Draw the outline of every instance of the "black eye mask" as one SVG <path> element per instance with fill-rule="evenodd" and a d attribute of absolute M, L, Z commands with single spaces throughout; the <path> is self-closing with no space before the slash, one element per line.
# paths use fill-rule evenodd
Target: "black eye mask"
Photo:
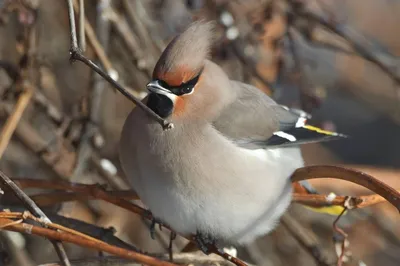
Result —
<path fill-rule="evenodd" d="M 194 88 L 198 81 L 202 71 L 198 75 L 192 79 L 178 86 L 172 86 L 168 85 L 165 81 L 161 80 L 155 80 L 147 85 L 151 92 L 148 97 L 147 106 L 162 118 L 165 118 L 172 114 L 173 108 L 173 101 L 164 93 L 171 93 L 178 96 L 189 94 L 193 92 Z"/>
<path fill-rule="evenodd" d="M 178 96 L 179 96 L 192 93 L 194 89 L 194 87 L 197 83 L 202 72 L 201 70 L 200 73 L 192 79 L 180 85 L 176 86 L 172 86 L 168 85 L 165 81 L 161 80 L 157 80 L 162 87 L 168 90 L 172 93 Z"/>

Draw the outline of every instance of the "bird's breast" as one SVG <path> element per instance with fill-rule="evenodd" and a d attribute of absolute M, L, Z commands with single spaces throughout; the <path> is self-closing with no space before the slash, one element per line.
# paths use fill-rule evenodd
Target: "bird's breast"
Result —
<path fill-rule="evenodd" d="M 301 156 L 297 149 L 275 149 L 272 153 L 265 150 L 250 151 L 239 148 L 217 132 L 212 127 L 196 125 L 181 125 L 177 123 L 175 128 L 169 131 L 163 131 L 158 124 L 142 116 L 135 118 L 131 116 L 131 123 L 124 127 L 123 136 L 127 136 L 123 145 L 125 153 L 121 158 L 127 175 L 135 189 L 144 203 L 156 216 L 172 226 L 177 231 L 183 233 L 192 233 L 198 230 L 218 232 L 221 237 L 227 237 L 233 234 L 240 235 L 249 228 L 253 228 L 251 224 L 263 214 L 268 213 L 271 206 L 278 206 L 276 200 L 280 198 L 283 190 L 287 187 L 290 174 L 298 165 L 301 160 Z M 287 195 L 282 201 L 285 209 L 290 200 Z"/>

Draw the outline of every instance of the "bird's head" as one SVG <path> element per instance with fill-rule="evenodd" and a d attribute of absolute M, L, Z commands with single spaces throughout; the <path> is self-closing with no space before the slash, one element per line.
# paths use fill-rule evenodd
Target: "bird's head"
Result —
<path fill-rule="evenodd" d="M 193 23 L 183 32 L 172 40 L 163 52 L 154 69 L 152 81 L 148 83 L 147 87 L 150 92 L 146 105 L 163 118 L 171 117 L 176 118 L 184 115 L 191 110 L 192 114 L 201 104 L 205 104 L 204 98 L 207 93 L 208 82 L 203 78 L 211 71 L 206 67 L 211 63 L 207 60 L 210 55 L 210 48 L 212 43 L 214 23 L 198 21 Z"/>

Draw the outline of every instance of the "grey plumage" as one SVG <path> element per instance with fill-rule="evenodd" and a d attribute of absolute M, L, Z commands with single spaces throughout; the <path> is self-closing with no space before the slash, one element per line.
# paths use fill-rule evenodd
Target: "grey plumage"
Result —
<path fill-rule="evenodd" d="M 210 235 L 223 242 L 236 243 L 246 243 L 272 230 L 281 216 L 285 212 L 291 201 L 291 184 L 289 178 L 293 171 L 304 165 L 299 147 L 292 147 L 268 149 L 267 141 L 280 131 L 295 128 L 301 115 L 277 104 L 273 100 L 253 86 L 230 80 L 221 68 L 208 59 L 210 42 L 212 34 L 210 24 L 204 23 L 195 23 L 177 38 L 173 40 L 160 58 L 155 69 L 153 78 L 159 81 L 150 83 L 151 94 L 142 101 L 146 102 L 153 96 L 153 104 L 163 104 L 166 100 L 173 108 L 169 117 L 176 127 L 172 130 L 165 131 L 139 108 L 135 108 L 129 115 L 123 128 L 120 143 L 120 160 L 124 171 L 140 198 L 156 217 L 168 224 L 179 233 L 192 234 L 199 232 Z M 167 89 L 172 87 L 189 88 L 177 96 Z M 193 88 L 188 85 L 188 80 L 200 74 L 199 79 Z M 165 88 L 161 88 L 155 84 L 164 84 Z"/>
<path fill-rule="evenodd" d="M 239 143 L 244 143 L 249 140 L 256 141 L 264 141 L 271 137 L 274 132 L 292 127 L 298 120 L 299 116 L 278 104 L 258 89 L 250 85 L 235 81 L 231 81 L 231 90 L 236 96 L 235 100 L 230 103 L 229 105 L 213 123 L 216 128 L 226 136 L 235 140 Z"/>
<path fill-rule="evenodd" d="M 171 75 L 175 72 L 182 70 L 188 70 L 196 72 L 200 70 L 204 63 L 204 60 L 208 58 L 210 53 L 210 47 L 213 40 L 213 29 L 216 25 L 212 22 L 195 21 L 184 32 L 174 38 L 165 49 L 157 63 L 154 69 L 153 77 L 164 76 L 166 73 Z M 190 54 L 192 56 L 186 56 Z"/>

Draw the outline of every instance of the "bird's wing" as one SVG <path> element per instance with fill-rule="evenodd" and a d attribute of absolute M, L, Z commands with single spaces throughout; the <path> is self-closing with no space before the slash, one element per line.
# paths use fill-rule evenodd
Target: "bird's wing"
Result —
<path fill-rule="evenodd" d="M 308 125 L 306 120 L 311 117 L 306 113 L 300 110 L 288 108 L 278 104 L 258 89 L 250 85 L 235 81 L 231 81 L 233 93 L 236 95 L 236 99 L 223 110 L 218 118 L 212 124 L 219 132 L 232 140 L 240 146 L 250 149 L 257 149 L 265 147 L 277 147 L 290 146 L 314 142 L 327 141 L 345 136 L 334 132 L 325 131 L 319 128 Z"/>

